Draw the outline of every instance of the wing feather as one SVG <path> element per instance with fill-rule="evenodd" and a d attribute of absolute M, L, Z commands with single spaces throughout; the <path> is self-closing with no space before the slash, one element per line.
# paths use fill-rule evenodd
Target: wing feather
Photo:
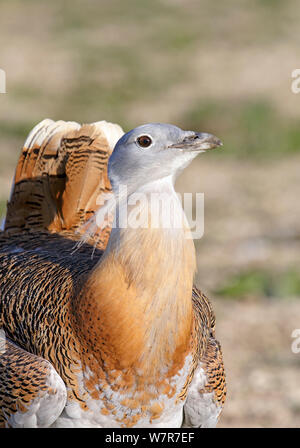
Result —
<path fill-rule="evenodd" d="M 98 208 L 99 197 L 112 190 L 107 173 L 108 159 L 118 139 L 123 135 L 123 131 L 119 125 L 102 121 L 86 125 L 81 125 L 75 122 L 53 121 L 49 119 L 45 119 L 32 130 L 26 140 L 16 170 L 11 196 L 7 206 L 7 214 L 5 222 L 5 231 L 10 234 L 17 233 L 27 230 L 47 230 L 55 233 L 68 232 L 73 234 L 81 229 L 82 224 L 89 220 Z M 99 230 L 100 234 L 95 235 L 95 239 L 99 240 L 99 245 L 104 248 L 108 239 L 110 229 L 106 227 Z"/>
<path fill-rule="evenodd" d="M 58 418 L 65 406 L 67 397 L 66 388 L 63 381 L 54 368 L 47 360 L 25 351 L 9 340 L 4 338 L 4 333 L 1 329 L 0 345 L 0 427 L 14 427 L 18 428 L 45 427 L 50 426 Z"/>
<path fill-rule="evenodd" d="M 187 390 L 186 401 L 184 407 L 184 416 L 183 427 L 215 427 L 217 423 L 225 401 L 226 395 L 226 386 L 225 373 L 220 343 L 215 338 L 215 316 L 208 298 L 195 287 L 193 290 L 193 301 L 195 321 L 195 342 L 197 345 L 197 350 L 195 350 L 194 369 L 192 379 Z"/>

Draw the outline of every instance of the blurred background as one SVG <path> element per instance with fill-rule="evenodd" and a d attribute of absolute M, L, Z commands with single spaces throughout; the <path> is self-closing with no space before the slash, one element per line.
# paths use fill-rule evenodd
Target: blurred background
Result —
<path fill-rule="evenodd" d="M 291 92 L 292 71 L 300 66 L 300 7 L 297 0 L 230 0 L 223 2 L 188 0 L 68 1 L 0 0 L 0 68 L 6 71 L 8 93 L 0 95 L 0 215 L 4 213 L 16 162 L 22 145 L 30 129 L 44 118 L 74 120 L 82 123 L 103 120 L 117 122 L 126 130 L 146 122 L 169 122 L 184 128 L 214 133 L 225 142 L 223 148 L 197 158 L 178 180 L 177 189 L 181 192 L 205 192 L 205 235 L 196 242 L 198 262 L 197 285 L 211 298 L 217 318 L 217 336 L 222 343 L 228 386 L 228 396 L 219 427 L 294 427 L 300 424 L 300 354 L 291 353 L 292 331 L 300 326 L 300 203 L 299 199 L 300 153 L 300 96 Z"/>

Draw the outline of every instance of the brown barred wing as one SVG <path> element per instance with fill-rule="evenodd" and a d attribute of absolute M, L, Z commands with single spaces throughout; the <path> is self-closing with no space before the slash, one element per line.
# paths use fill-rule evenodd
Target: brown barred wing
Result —
<path fill-rule="evenodd" d="M 215 402 L 222 407 L 224 405 L 226 397 L 226 384 L 225 371 L 223 361 L 221 346 L 219 342 L 214 338 L 209 338 L 205 355 L 203 361 L 203 366 L 207 376 L 207 382 L 205 386 L 205 391 L 209 393 L 213 393 Z"/>
<path fill-rule="evenodd" d="M 123 133 L 122 129 L 117 125 L 103 121 L 82 126 L 74 122 L 54 121 L 47 119 L 40 123 L 31 131 L 25 143 L 17 167 L 11 197 L 8 203 L 5 225 L 5 231 L 11 234 L 26 230 L 34 231 L 47 230 L 53 233 L 73 233 L 80 230 L 82 226 L 95 212 L 100 207 L 102 195 L 111 191 L 107 170 L 108 159 L 116 142 Z M 101 229 L 101 236 L 97 235 L 101 248 L 105 247 L 110 231 L 109 224 Z"/>
<path fill-rule="evenodd" d="M 187 391 L 186 401 L 184 407 L 184 414 L 183 427 L 214 427 L 216 426 L 226 398 L 226 386 L 225 373 L 220 343 L 215 339 L 215 316 L 208 298 L 197 289 L 193 288 L 193 302 L 195 322 L 195 351 L 193 375 Z"/>
<path fill-rule="evenodd" d="M 66 388 L 61 378 L 53 367 L 47 360 L 27 352 L 5 338 L 4 330 L 0 330 L 0 427 L 32 428 L 33 427 L 48 427 L 52 425 L 61 413 L 65 406 L 67 395 Z"/>

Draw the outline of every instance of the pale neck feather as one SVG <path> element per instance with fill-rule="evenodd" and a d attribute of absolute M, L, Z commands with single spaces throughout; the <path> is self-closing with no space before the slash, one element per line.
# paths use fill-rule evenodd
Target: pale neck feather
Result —
<path fill-rule="evenodd" d="M 184 213 L 173 186 L 172 177 L 145 185 L 137 191 L 147 198 L 144 205 L 147 209 L 145 216 L 150 219 L 142 229 L 113 227 L 107 248 L 101 260 L 92 273 L 86 286 L 88 292 L 83 299 L 88 306 L 89 299 L 95 302 L 97 311 L 95 311 L 110 329 L 110 342 L 116 352 L 116 357 L 123 369 L 133 365 L 149 374 L 155 370 L 168 369 L 176 361 L 182 363 L 189 341 L 192 322 L 192 306 L 191 297 L 195 264 L 195 251 L 192 239 L 187 237 L 190 231 L 186 224 Z M 150 210 L 151 193 L 162 193 L 172 201 L 173 217 L 180 215 L 185 224 L 179 228 L 163 228 L 162 209 Z M 128 206 L 128 215 L 136 212 L 138 205 L 128 205 L 131 197 L 126 197 L 117 209 L 115 219 L 118 219 L 123 207 Z M 154 221 L 159 224 L 158 228 L 151 227 Z"/>

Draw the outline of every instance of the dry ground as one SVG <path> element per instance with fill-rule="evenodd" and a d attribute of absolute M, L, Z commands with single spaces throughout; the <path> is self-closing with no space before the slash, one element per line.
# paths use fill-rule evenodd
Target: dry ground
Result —
<path fill-rule="evenodd" d="M 222 344 L 224 360 L 227 376 L 228 390 L 227 401 L 220 422 L 220 427 L 299 427 L 300 421 L 300 394 L 299 383 L 300 353 L 294 354 L 291 349 L 292 339 L 291 335 L 293 330 L 300 327 L 300 308 L 299 299 L 285 301 L 261 301 L 257 303 L 239 303 L 230 301 L 214 300 L 213 302 L 217 318 L 217 335 Z"/>
<path fill-rule="evenodd" d="M 244 161 L 227 161 L 204 154 L 186 171 L 178 183 L 179 190 L 188 185 L 191 191 L 205 191 L 205 234 L 197 243 L 198 270 L 197 283 L 211 298 L 217 318 L 217 335 L 222 345 L 228 385 L 228 398 L 220 423 L 220 427 L 298 427 L 300 423 L 300 388 L 299 384 L 300 354 L 291 353 L 292 330 L 300 327 L 300 309 L 299 292 L 288 292 L 282 297 L 276 297 L 282 290 L 280 281 L 269 294 L 262 288 L 241 288 L 235 291 L 234 301 L 229 295 L 221 296 L 216 293 L 220 285 L 234 283 L 234 278 L 257 271 L 265 273 L 272 272 L 275 278 L 283 278 L 285 273 L 299 271 L 300 261 L 300 237 L 299 218 L 300 214 L 299 189 L 300 156 L 261 164 Z"/>

